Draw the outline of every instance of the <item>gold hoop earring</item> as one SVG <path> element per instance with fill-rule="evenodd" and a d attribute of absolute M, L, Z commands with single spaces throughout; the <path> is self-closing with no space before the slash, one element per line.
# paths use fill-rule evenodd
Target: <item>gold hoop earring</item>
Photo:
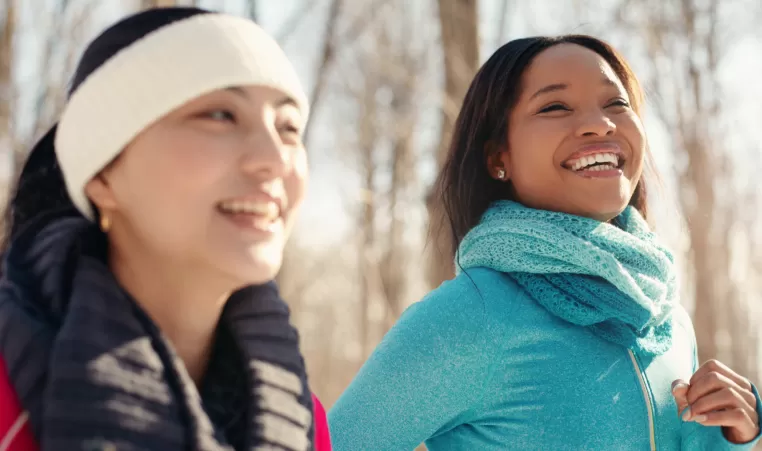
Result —
<path fill-rule="evenodd" d="M 108 233 L 111 227 L 111 221 L 109 217 L 104 213 L 101 213 L 100 218 L 100 227 L 101 229 L 104 233 Z"/>

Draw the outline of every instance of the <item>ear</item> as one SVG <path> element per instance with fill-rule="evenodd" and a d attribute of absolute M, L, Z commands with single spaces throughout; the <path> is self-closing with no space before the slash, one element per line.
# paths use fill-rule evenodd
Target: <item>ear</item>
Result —
<path fill-rule="evenodd" d="M 490 175 L 495 179 L 501 181 L 508 181 L 511 177 L 511 168 L 508 150 L 504 145 L 499 145 L 491 141 L 485 148 L 487 169 Z M 505 173 L 501 174 L 501 169 Z"/>
<path fill-rule="evenodd" d="M 85 184 L 85 193 L 87 196 L 99 210 L 111 210 L 116 209 L 117 203 L 107 179 L 101 172 Z"/>

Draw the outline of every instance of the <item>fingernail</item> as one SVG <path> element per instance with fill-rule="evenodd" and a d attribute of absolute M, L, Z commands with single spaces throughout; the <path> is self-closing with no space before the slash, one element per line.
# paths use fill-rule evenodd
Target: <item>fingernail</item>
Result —
<path fill-rule="evenodd" d="M 707 419 L 706 415 L 698 415 L 693 418 L 693 420 L 694 422 L 701 423 L 706 421 Z"/>
<path fill-rule="evenodd" d="M 689 421 L 691 417 L 691 411 L 690 407 L 689 407 L 685 409 L 682 415 L 682 420 L 685 421 Z"/>
<path fill-rule="evenodd" d="M 681 382 L 673 384 L 672 389 L 673 392 L 676 391 L 681 388 L 687 388 L 688 386 L 688 384 Z"/>

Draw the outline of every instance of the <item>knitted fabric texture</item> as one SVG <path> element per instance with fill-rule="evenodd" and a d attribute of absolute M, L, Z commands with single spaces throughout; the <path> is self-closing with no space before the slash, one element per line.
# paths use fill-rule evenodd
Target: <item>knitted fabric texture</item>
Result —
<path fill-rule="evenodd" d="M 30 425 L 43 450 L 105 449 L 134 450 L 160 449 L 167 450 L 190 449 L 208 451 L 263 449 L 312 450 L 313 444 L 312 398 L 307 381 L 304 361 L 298 349 L 298 333 L 289 323 L 289 312 L 273 283 L 245 288 L 233 294 L 224 307 L 210 365 L 199 393 L 172 345 L 140 306 L 122 289 L 104 263 L 106 240 L 97 227 L 73 211 L 53 221 L 41 217 L 15 239 L 6 259 L 6 270 L 0 285 L 0 355 L 6 362 L 12 384 L 29 416 Z"/>
<path fill-rule="evenodd" d="M 86 217 L 93 219 L 94 215 L 84 189 L 86 183 L 115 158 L 138 134 L 160 118 L 191 100 L 219 89 L 241 86 L 264 86 L 280 90 L 297 104 L 305 121 L 309 112 L 308 100 L 295 70 L 275 40 L 251 20 L 224 14 L 200 14 L 159 28 L 118 52 L 91 73 L 72 94 L 63 111 L 55 138 L 55 148 L 69 194 L 73 202 Z"/>
<path fill-rule="evenodd" d="M 511 201 L 498 201 L 489 208 L 478 225 L 468 233 L 460 245 L 456 258 L 458 271 L 476 267 L 485 267 L 509 274 L 533 299 L 559 318 L 589 329 L 597 336 L 645 354 L 659 355 L 671 347 L 671 311 L 676 299 L 678 286 L 672 254 L 659 243 L 636 208 L 629 207 L 613 221 L 615 225 L 569 214 L 532 209 Z"/>

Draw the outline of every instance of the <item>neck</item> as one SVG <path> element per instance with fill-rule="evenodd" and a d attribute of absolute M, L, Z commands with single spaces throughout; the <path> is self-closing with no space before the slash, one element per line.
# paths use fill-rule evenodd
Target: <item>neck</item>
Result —
<path fill-rule="evenodd" d="M 218 322 L 224 306 L 232 291 L 221 288 L 223 284 L 208 275 L 209 271 L 174 261 L 158 258 L 147 249 L 136 246 L 116 246 L 110 239 L 109 265 L 116 278 L 122 286 L 146 312 L 172 344 L 194 382 L 198 385 L 203 378 L 208 364 Z"/>

